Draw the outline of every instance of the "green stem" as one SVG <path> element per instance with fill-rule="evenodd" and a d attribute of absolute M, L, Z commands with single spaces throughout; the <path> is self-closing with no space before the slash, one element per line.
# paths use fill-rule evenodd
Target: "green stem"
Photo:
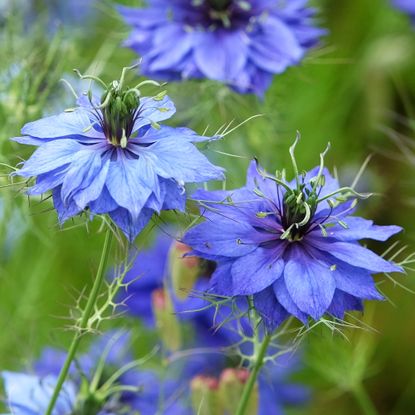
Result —
<path fill-rule="evenodd" d="M 247 409 L 250 397 L 255 384 L 259 373 L 264 363 L 264 358 L 266 354 L 267 349 L 271 339 L 271 334 L 266 334 L 262 342 L 259 346 L 259 348 L 256 354 L 253 368 L 249 378 L 244 388 L 241 400 L 240 400 L 236 415 L 244 415 Z"/>
<path fill-rule="evenodd" d="M 352 391 L 357 403 L 358 403 L 360 408 L 363 415 L 377 415 L 378 413 L 374 405 L 367 392 L 363 386 L 362 384 L 358 384 Z"/>
<path fill-rule="evenodd" d="M 88 328 L 88 324 L 99 294 L 105 275 L 105 270 L 109 255 L 112 236 L 112 232 L 110 228 L 107 228 L 104 244 L 99 265 L 92 289 L 78 327 L 69 349 L 67 356 L 58 378 L 52 397 L 50 401 L 45 415 L 51 415 L 54 408 L 60 392 L 69 372 L 70 367 L 74 359 L 82 337 Z"/>

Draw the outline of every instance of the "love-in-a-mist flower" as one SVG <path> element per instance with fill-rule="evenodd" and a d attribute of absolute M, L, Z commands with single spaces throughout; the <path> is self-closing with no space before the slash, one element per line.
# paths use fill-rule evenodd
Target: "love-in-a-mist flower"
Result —
<path fill-rule="evenodd" d="M 413 22 L 415 23 L 415 2 L 412 0 L 393 0 L 393 3 L 396 7 L 409 14 Z"/>
<path fill-rule="evenodd" d="M 157 294 L 168 296 L 171 301 L 176 318 L 180 321 L 191 325 L 194 331 L 191 343 L 185 347 L 225 347 L 237 342 L 238 338 L 234 331 L 229 329 L 226 325 L 220 329 L 216 327 L 225 320 L 227 313 L 226 307 L 221 307 L 218 312 L 214 307 L 209 307 L 210 303 L 201 296 L 209 288 L 209 279 L 212 272 L 212 262 L 192 258 L 192 264 L 185 264 L 191 258 L 182 258 L 184 248 L 172 237 L 163 233 L 158 233 L 152 246 L 147 249 L 140 250 L 131 268 L 126 274 L 124 282 L 128 287 L 126 291 L 120 293 L 119 300 L 125 307 L 126 311 L 131 315 L 140 318 L 150 329 L 156 326 L 153 298 Z M 172 287 L 171 257 L 183 262 L 182 272 L 186 271 L 186 266 L 191 266 L 196 274 L 195 279 L 185 294 L 185 298 L 179 298 L 177 294 Z"/>
<path fill-rule="evenodd" d="M 321 165 L 307 173 L 299 174 L 295 161 L 294 146 L 290 149 L 296 177 L 291 183 L 285 179 L 285 174 L 279 173 L 275 176 L 268 175 L 253 161 L 249 167 L 246 186 L 232 191 L 199 191 L 194 197 L 200 200 L 205 221 L 190 229 L 184 237 L 184 242 L 193 248 L 194 255 L 218 262 L 211 280 L 211 291 L 217 294 L 229 296 L 252 296 L 256 308 L 270 329 L 275 328 L 291 314 L 306 324 L 309 316 L 316 321 L 326 313 L 342 319 L 346 310 L 362 310 L 362 299 L 382 299 L 373 281 L 372 274 L 377 273 L 402 272 L 401 268 L 379 256 L 358 242 L 364 238 L 384 241 L 401 230 L 399 226 L 377 226 L 370 220 L 352 216 L 357 196 L 353 189 L 339 187 L 339 182 L 323 167 L 324 152 L 321 156 Z"/>
<path fill-rule="evenodd" d="M 174 0 L 149 0 L 146 8 L 119 7 L 120 12 L 125 20 L 133 29 L 125 43 L 142 57 L 141 71 L 145 75 L 164 80 L 176 80 L 192 78 L 207 78 L 226 83 L 239 92 L 263 95 L 271 83 L 274 74 L 280 74 L 289 67 L 298 64 L 310 48 L 315 45 L 324 31 L 314 26 L 313 17 L 315 10 L 309 7 L 306 0 Z"/>
<path fill-rule="evenodd" d="M 13 138 L 20 143 L 39 147 L 15 174 L 27 178 L 36 176 L 36 184 L 27 191 L 31 195 L 38 195 L 52 190 L 54 205 L 61 223 L 87 209 L 90 215 L 108 214 L 129 239 L 133 240 L 150 219 L 154 212 L 171 209 L 184 210 L 185 200 L 184 184 L 188 182 L 202 182 L 223 177 L 222 169 L 212 165 L 193 143 L 210 139 L 185 128 L 175 128 L 159 125 L 158 122 L 169 118 L 176 112 L 172 101 L 162 93 L 154 97 L 141 97 L 139 92 L 140 84 L 133 88 L 126 87 L 124 82 L 125 68 L 119 81 L 114 81 L 107 85 L 99 80 L 105 89 L 101 99 L 85 96 L 78 98 L 78 107 L 55 116 L 48 117 L 26 124 L 22 130 L 23 137 Z"/>
<path fill-rule="evenodd" d="M 123 331 L 109 331 L 93 343 L 87 352 L 79 356 L 76 363 L 72 364 L 70 375 L 70 383 L 75 392 L 76 402 L 73 409 L 82 410 L 95 410 L 101 414 L 127 414 L 138 412 L 144 415 L 154 415 L 164 400 L 165 414 L 181 414 L 182 405 L 178 399 L 178 387 L 175 382 L 167 379 L 162 380 L 156 372 L 140 367 L 139 361 L 134 361 L 131 351 L 131 336 L 129 332 Z M 46 348 L 39 359 L 34 364 L 34 372 L 42 378 L 57 376 L 65 360 L 66 352 L 52 348 Z M 86 413 L 74 411 L 69 413 Z"/>

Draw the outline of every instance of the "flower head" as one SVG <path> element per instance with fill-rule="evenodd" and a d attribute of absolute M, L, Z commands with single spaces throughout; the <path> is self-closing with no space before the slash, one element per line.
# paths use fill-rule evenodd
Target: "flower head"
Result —
<path fill-rule="evenodd" d="M 266 174 L 254 161 L 249 167 L 246 186 L 232 191 L 200 191 L 194 196 L 199 199 L 206 220 L 188 231 L 182 240 L 193 248 L 194 255 L 216 261 L 218 266 L 211 279 L 211 291 L 217 294 L 229 296 L 253 296 L 255 306 L 269 328 L 273 329 L 291 314 L 306 324 L 308 317 L 318 320 L 326 313 L 342 319 L 346 310 L 362 310 L 362 299 L 383 299 L 376 289 L 372 276 L 373 273 L 403 272 L 401 268 L 359 244 L 360 239 L 371 239 L 384 241 L 402 229 L 397 226 L 375 226 L 372 221 L 353 216 L 357 194 L 351 188 L 340 188 L 338 182 L 323 166 L 324 152 L 321 156 L 321 165 L 307 173 L 299 174 L 295 161 L 293 145 L 291 152 L 296 179 L 289 183 L 282 172 L 274 176 Z"/>
<path fill-rule="evenodd" d="M 409 14 L 413 22 L 415 23 L 415 2 L 412 0 L 393 0 L 393 3 L 396 7 Z"/>
<path fill-rule="evenodd" d="M 125 69 L 120 79 L 107 85 L 100 81 L 105 88 L 101 99 L 83 95 L 78 100 L 78 107 L 54 116 L 48 117 L 27 124 L 22 128 L 23 137 L 13 138 L 20 143 L 39 147 L 15 174 L 27 178 L 36 177 L 36 184 L 29 189 L 29 195 L 39 195 L 51 190 L 60 223 L 86 210 L 92 215 L 107 214 L 132 242 L 154 213 L 170 209 L 184 210 L 185 198 L 184 184 L 222 178 L 223 170 L 211 164 L 192 143 L 208 140 L 185 128 L 175 128 L 159 125 L 158 122 L 170 118 L 176 110 L 170 99 L 162 93 L 154 97 L 141 97 L 139 89 L 142 83 L 131 89 L 124 86 Z"/>
<path fill-rule="evenodd" d="M 73 395 L 77 397 L 74 408 L 78 410 L 88 408 L 92 411 L 94 409 L 103 415 L 129 413 L 133 410 L 139 411 L 144 415 L 156 413 L 163 392 L 165 394 L 166 404 L 166 413 L 179 414 L 181 405 L 172 396 L 177 392 L 177 388 L 172 382 L 166 381 L 161 388 L 162 381 L 155 372 L 139 368 L 140 361 L 134 361 L 131 354 L 131 337 L 129 332 L 123 331 L 110 331 L 92 344 L 89 350 L 78 358 L 76 364 L 72 365 L 70 373 L 70 383 L 75 391 Z M 42 378 L 57 376 L 65 360 L 66 353 L 58 349 L 46 348 L 34 365 L 35 374 Z"/>
<path fill-rule="evenodd" d="M 291 0 L 287 1 L 265 0 L 178 0 L 173 2 L 169 0 L 148 0 L 148 7 L 138 9 L 119 6 L 119 11 L 133 30 L 125 44 L 142 56 L 142 73 L 162 80 L 176 80 L 186 78 L 208 78 L 228 84 L 239 92 L 262 95 L 271 83 L 273 75 L 284 72 L 288 67 L 299 63 L 310 47 L 314 46 L 324 31 L 313 26 L 314 9 L 307 7 L 307 0 Z"/>

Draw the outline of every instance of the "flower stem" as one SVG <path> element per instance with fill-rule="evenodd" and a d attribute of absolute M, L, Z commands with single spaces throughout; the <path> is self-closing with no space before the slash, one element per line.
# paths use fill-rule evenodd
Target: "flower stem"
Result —
<path fill-rule="evenodd" d="M 358 403 L 360 408 L 363 415 L 377 415 L 378 413 L 374 405 L 367 392 L 363 386 L 362 384 L 358 384 L 352 391 L 357 403 Z"/>
<path fill-rule="evenodd" d="M 92 289 L 85 308 L 83 311 L 78 327 L 67 354 L 66 359 L 59 375 L 52 397 L 50 401 L 45 415 L 51 415 L 54 408 L 60 392 L 69 372 L 70 367 L 74 359 L 82 337 L 87 330 L 89 321 L 95 305 L 104 279 L 106 266 L 109 255 L 112 236 L 112 230 L 108 227 L 106 232 L 104 244 L 99 265 Z"/>
<path fill-rule="evenodd" d="M 249 402 L 250 397 L 258 376 L 259 372 L 263 365 L 266 352 L 272 336 L 270 334 L 266 334 L 259 346 L 258 350 L 255 352 L 255 359 L 253 368 L 249 378 L 244 388 L 241 400 L 240 400 L 236 415 L 245 415 Z"/>

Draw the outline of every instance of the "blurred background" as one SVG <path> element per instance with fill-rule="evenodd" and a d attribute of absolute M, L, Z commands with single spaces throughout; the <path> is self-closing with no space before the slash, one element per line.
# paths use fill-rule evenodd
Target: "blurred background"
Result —
<path fill-rule="evenodd" d="M 275 78 L 263 102 L 252 96 L 242 96 L 215 82 L 189 82 L 185 84 L 170 84 L 166 87 L 178 110 L 169 123 L 176 126 L 190 126 L 201 134 L 206 130 L 211 133 L 232 121 L 236 125 L 254 115 L 261 114 L 206 150 L 208 157 L 228 170 L 227 188 L 243 185 L 248 161 L 255 155 L 269 171 L 284 168 L 290 171 L 288 150 L 298 130 L 303 136 L 296 153 L 301 170 L 318 165 L 319 153 L 331 142 L 327 165 L 338 173 L 341 183 L 349 185 L 367 157 L 372 158 L 360 182 L 360 190 L 376 192 L 376 196 L 360 205 L 359 214 L 382 224 L 398 224 L 406 231 L 389 243 L 398 242 L 394 252 L 408 244 L 401 256 L 415 251 L 413 219 L 415 208 L 415 31 L 408 16 L 395 8 L 390 0 L 316 0 L 311 3 L 319 9 L 318 22 L 330 32 L 302 64 Z M 87 228 L 74 222 L 60 229 L 50 202 L 27 198 L 18 186 L 10 186 L 9 168 L 29 156 L 33 149 L 9 141 L 9 137 L 18 136 L 24 123 L 73 106 L 72 96 L 60 79 L 79 84 L 72 70 L 98 75 L 106 81 L 118 78 L 121 68 L 129 65 L 138 57 L 120 45 L 129 32 L 109 1 L 77 0 L 0 0 L 0 369 L 18 370 L 34 359 L 45 345 L 67 346 L 70 334 L 61 328 L 79 292 L 90 282 L 100 254 L 102 239 L 94 222 Z M 344 337 L 318 326 L 305 340 L 304 370 L 296 377 L 314 389 L 313 398 L 307 407 L 286 412 L 300 414 L 359 414 L 352 393 L 353 385 L 363 382 L 380 414 L 403 415 L 415 414 L 415 314 L 415 276 L 410 272 L 395 282 L 382 276 L 380 289 L 391 301 L 368 303 L 363 321 L 375 330 L 346 331 Z M 136 242 L 139 247 L 151 244 L 153 223 Z M 381 254 L 386 247 L 374 244 L 372 248 Z M 119 1 L 127 5 L 140 5 L 139 1 Z M 129 322 L 138 331 L 137 322 Z"/>

